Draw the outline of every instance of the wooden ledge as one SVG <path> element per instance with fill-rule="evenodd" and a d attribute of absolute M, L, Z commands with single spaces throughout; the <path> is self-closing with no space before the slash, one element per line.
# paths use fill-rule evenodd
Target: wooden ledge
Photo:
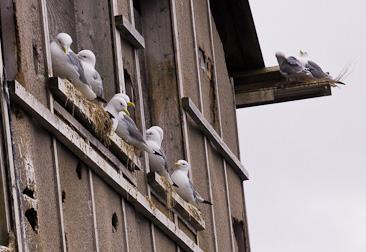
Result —
<path fill-rule="evenodd" d="M 148 181 L 151 186 L 155 191 L 160 196 L 165 200 L 171 200 L 171 207 L 188 223 L 192 226 L 195 230 L 200 231 L 205 229 L 205 222 L 202 217 L 201 212 L 194 206 L 184 200 L 174 191 L 174 187 L 168 188 L 171 186 L 166 184 L 170 182 L 165 182 L 164 178 L 163 178 L 158 174 L 154 172 L 151 172 L 147 175 Z"/>
<path fill-rule="evenodd" d="M 49 88 L 57 101 L 66 108 L 67 111 L 74 115 L 74 116 L 82 125 L 88 129 L 93 129 L 96 124 L 90 111 L 87 107 L 87 104 L 82 96 L 78 90 L 69 82 L 56 77 L 51 77 L 48 81 Z M 114 132 L 109 136 L 110 144 L 109 149 L 121 160 L 126 164 L 133 167 L 136 170 L 141 170 L 141 164 L 140 160 L 134 151 L 134 148 L 126 143 L 118 136 Z M 97 133 L 93 130 L 89 130 L 97 137 L 98 137 Z M 79 95 L 71 95 L 75 93 Z"/>
<path fill-rule="evenodd" d="M 201 131 L 213 144 L 217 149 L 219 153 L 223 156 L 226 161 L 234 170 L 239 177 L 243 180 L 249 180 L 249 174 L 240 161 L 221 138 L 210 124 L 204 117 L 189 97 L 182 97 L 182 105 L 184 109 L 192 119 L 197 125 Z"/>
<path fill-rule="evenodd" d="M 134 48 L 138 49 L 143 48 L 145 48 L 145 41 L 143 37 L 133 26 L 125 17 L 121 15 L 117 15 L 116 17 L 115 15 L 115 24 L 117 29 L 121 32 L 121 36 L 131 44 L 132 44 Z"/>

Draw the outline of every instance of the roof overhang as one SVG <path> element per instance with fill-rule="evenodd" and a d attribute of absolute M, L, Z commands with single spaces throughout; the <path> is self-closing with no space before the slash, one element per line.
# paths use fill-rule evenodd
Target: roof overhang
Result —
<path fill-rule="evenodd" d="M 316 85 L 300 85 L 302 84 L 287 85 L 276 67 L 272 67 L 266 68 L 264 62 L 257 35 L 250 7 L 248 0 L 211 0 L 211 8 L 215 23 L 224 48 L 226 62 L 229 74 L 233 79 L 236 97 L 236 104 L 237 108 L 275 103 L 331 95 L 331 89 L 328 84 Z"/>

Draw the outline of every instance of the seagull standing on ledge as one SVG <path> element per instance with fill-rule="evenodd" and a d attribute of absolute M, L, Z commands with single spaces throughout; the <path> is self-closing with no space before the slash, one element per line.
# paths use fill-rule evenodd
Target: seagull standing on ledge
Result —
<path fill-rule="evenodd" d="M 180 160 L 175 163 L 176 167 L 177 167 L 173 173 L 172 172 L 171 178 L 173 182 L 179 187 L 175 189 L 178 194 L 179 195 L 186 201 L 190 203 L 194 203 L 196 205 L 199 203 L 203 203 L 211 205 L 213 204 L 211 202 L 206 200 L 196 191 L 192 182 L 188 176 L 191 167 L 189 163 L 184 160 Z"/>
<path fill-rule="evenodd" d="M 290 57 L 286 57 L 284 53 L 280 52 L 276 52 L 276 57 L 279 65 L 280 73 L 289 81 L 297 81 L 306 79 L 310 77 L 311 75 L 308 69 L 306 69 L 304 65 L 295 57 L 291 56 Z"/>
<path fill-rule="evenodd" d="M 106 102 L 103 97 L 104 96 L 103 89 L 103 83 L 102 79 L 100 75 L 96 70 L 95 68 L 96 60 L 95 54 L 90 50 L 81 50 L 77 55 L 80 61 L 83 68 L 86 80 L 90 85 L 91 89 L 92 90 L 88 89 L 84 92 L 88 92 L 93 91 L 98 98 L 98 99 L 103 101 L 105 104 Z"/>
<path fill-rule="evenodd" d="M 120 137 L 127 143 L 132 146 L 133 146 L 139 150 L 145 151 L 149 153 L 153 153 L 153 150 L 149 147 L 144 139 L 142 134 L 138 128 L 135 123 L 129 115 L 127 108 L 127 106 L 136 106 L 132 101 L 131 103 L 129 96 L 123 93 L 119 93 L 114 95 L 110 103 L 111 103 L 114 98 L 117 102 L 123 100 L 126 105 L 123 110 L 119 110 L 117 114 L 110 113 L 113 121 L 113 125 L 112 130 L 115 130 L 115 133 Z M 114 110 L 110 108 L 114 105 L 108 106 L 109 102 L 105 109 L 109 112 Z"/>
<path fill-rule="evenodd" d="M 152 149 L 154 153 L 149 153 L 148 158 L 149 156 L 149 163 L 150 169 L 151 171 L 156 172 L 160 175 L 164 177 L 168 180 L 170 184 L 174 184 L 170 176 L 167 160 L 165 153 L 161 146 L 164 134 L 162 128 L 158 126 L 151 126 L 146 132 L 147 140 L 146 142 L 148 146 Z"/>

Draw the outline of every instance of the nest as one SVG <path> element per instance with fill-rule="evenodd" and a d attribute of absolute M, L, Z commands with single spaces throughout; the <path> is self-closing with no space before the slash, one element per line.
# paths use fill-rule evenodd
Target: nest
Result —
<path fill-rule="evenodd" d="M 112 121 L 108 113 L 98 104 L 92 101 L 87 100 L 68 80 L 63 80 L 66 84 L 67 90 L 67 98 L 65 106 L 66 106 L 69 100 L 73 100 L 72 114 L 74 114 L 74 107 L 77 106 L 85 116 L 84 116 L 88 121 L 90 125 L 92 125 L 93 129 L 97 136 L 104 144 L 109 145 L 110 143 L 110 139 L 109 137 L 112 132 Z"/>

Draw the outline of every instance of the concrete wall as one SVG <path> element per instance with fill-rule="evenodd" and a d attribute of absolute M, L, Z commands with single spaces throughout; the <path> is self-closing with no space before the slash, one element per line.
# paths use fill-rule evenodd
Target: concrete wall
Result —
<path fill-rule="evenodd" d="M 132 4 L 139 1 L 118 0 L 114 6 L 117 13 L 123 15 L 133 23 L 145 39 L 146 48 L 138 51 L 122 38 L 122 52 L 126 89 L 138 104 L 134 116 L 141 130 L 158 124 L 165 130 L 165 138 L 163 143 L 170 166 L 178 159 L 188 159 L 192 166 L 191 177 L 201 195 L 212 202 L 214 206 L 202 205 L 201 209 L 206 225 L 206 230 L 197 232 L 185 224 L 176 213 L 163 210 L 175 224 L 205 251 L 249 251 L 248 243 L 237 240 L 241 233 L 247 235 L 242 181 L 190 118 L 186 116 L 180 105 L 180 97 L 189 96 L 235 155 L 239 156 L 233 88 L 228 75 L 223 49 L 207 0 L 160 0 L 140 1 L 138 9 L 133 11 Z M 24 246 L 33 251 L 182 251 L 178 244 L 145 217 L 123 197 L 84 164 L 64 145 L 58 141 L 20 108 L 12 102 L 10 124 L 13 143 L 15 173 L 19 182 L 20 216 L 15 216 L 22 224 Z M 49 93 L 46 86 L 47 66 L 42 22 L 46 17 L 51 40 L 58 32 L 68 32 L 74 39 L 73 50 L 90 49 L 96 53 L 97 67 L 105 83 L 105 95 L 108 100 L 120 88 L 114 56 L 112 0 L 99 0 L 47 1 L 47 15 L 42 18 L 41 11 L 43 1 L 36 0 L 22 1 L 15 0 L 13 12 L 15 20 L 8 17 L 7 21 L 14 23 L 14 30 L 8 27 L 7 37 L 3 28 L 2 41 L 15 39 L 16 45 L 3 45 L 5 64 L 9 71 L 8 79 L 15 79 L 46 106 L 50 107 Z M 152 195 L 144 171 L 137 171 L 138 190 L 148 197 Z M 35 216 L 24 214 L 29 208 L 29 201 L 34 203 Z M 23 195 L 25 187 L 34 193 L 30 199 Z M 233 219 L 242 224 L 242 228 L 233 229 Z M 161 209 L 166 207 L 157 198 L 152 199 Z M 143 156 L 141 160 L 148 168 Z"/>

